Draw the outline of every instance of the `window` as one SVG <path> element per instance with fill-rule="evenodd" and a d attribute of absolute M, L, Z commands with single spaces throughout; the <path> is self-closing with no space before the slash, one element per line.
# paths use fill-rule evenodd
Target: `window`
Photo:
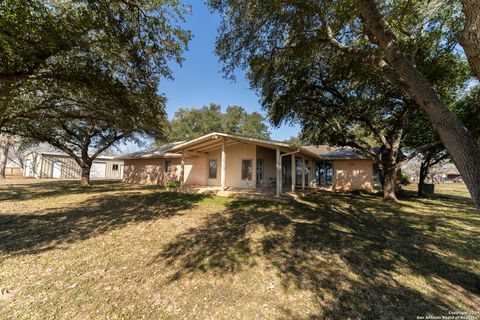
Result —
<path fill-rule="evenodd" d="M 117 164 L 113 164 L 112 167 L 112 171 L 118 171 L 119 167 L 119 165 Z"/>
<path fill-rule="evenodd" d="M 296 159 L 296 185 L 301 186 L 302 184 L 302 168 L 303 168 L 302 164 L 303 160 L 301 159 Z M 305 186 L 308 186 L 309 184 L 309 173 L 310 169 L 309 162 L 306 158 L 305 161 L 305 176 L 304 174 L 305 180 Z"/>
<path fill-rule="evenodd" d="M 333 161 L 318 161 L 316 167 L 317 184 L 320 186 L 329 186 L 333 184 Z"/>
<path fill-rule="evenodd" d="M 170 160 L 166 160 L 165 163 L 165 172 L 169 172 L 171 169 L 172 165 L 172 161 Z"/>
<path fill-rule="evenodd" d="M 209 179 L 216 179 L 217 177 L 217 160 L 209 160 Z"/>
<path fill-rule="evenodd" d="M 242 180 L 251 180 L 252 178 L 252 161 L 251 159 L 249 160 L 242 160 Z"/>
<path fill-rule="evenodd" d="M 379 167 L 378 164 L 373 164 L 373 186 L 376 187 L 381 187 L 381 183 Z"/>

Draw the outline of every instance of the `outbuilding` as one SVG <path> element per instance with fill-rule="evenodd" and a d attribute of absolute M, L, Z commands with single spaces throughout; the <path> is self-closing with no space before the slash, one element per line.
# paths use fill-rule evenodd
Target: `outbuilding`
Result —
<path fill-rule="evenodd" d="M 65 153 L 57 152 L 33 152 L 26 156 L 24 167 L 23 175 L 27 177 L 42 178 L 73 179 L 81 179 L 81 169 L 74 159 Z M 123 179 L 123 174 L 124 164 L 123 160 L 116 159 L 112 156 L 98 156 L 93 162 L 90 173 L 90 179 Z"/>

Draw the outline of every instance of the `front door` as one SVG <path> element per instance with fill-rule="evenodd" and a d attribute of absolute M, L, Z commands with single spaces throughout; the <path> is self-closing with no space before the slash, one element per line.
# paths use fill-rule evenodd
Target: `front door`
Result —
<path fill-rule="evenodd" d="M 256 181 L 257 187 L 260 187 L 265 184 L 264 177 L 264 163 L 263 159 L 257 159 L 256 164 Z"/>

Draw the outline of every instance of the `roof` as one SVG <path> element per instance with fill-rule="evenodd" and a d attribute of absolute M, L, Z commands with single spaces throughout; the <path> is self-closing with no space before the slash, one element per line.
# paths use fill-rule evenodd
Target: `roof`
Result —
<path fill-rule="evenodd" d="M 59 156 L 69 157 L 71 156 L 67 154 L 62 152 L 38 152 L 34 151 L 30 153 L 36 153 L 40 155 L 44 155 Z M 104 156 L 100 155 L 95 158 L 96 160 L 99 159 L 109 160 L 116 159 L 116 157 L 114 156 Z"/>
<path fill-rule="evenodd" d="M 340 159 L 338 160 L 345 159 L 368 159 L 370 158 L 362 154 L 350 147 L 333 147 L 326 145 L 320 145 L 318 146 L 311 145 L 303 147 L 316 154 L 319 158 L 324 159 Z"/>
<path fill-rule="evenodd" d="M 217 132 L 213 132 L 197 138 L 183 142 L 169 149 L 172 152 L 203 152 L 203 153 L 218 149 L 221 145 L 223 140 L 218 138 L 227 138 L 226 145 L 227 147 L 237 143 L 252 143 L 256 145 L 271 148 L 279 148 L 287 152 L 297 152 L 312 157 L 318 156 L 302 146 L 297 146 L 284 142 L 266 139 L 255 138 L 233 134 L 229 134 Z"/>
<path fill-rule="evenodd" d="M 213 132 L 188 141 L 175 142 L 158 147 L 132 153 L 117 157 L 117 159 L 140 159 L 163 158 L 180 158 L 183 152 L 190 154 L 206 153 L 220 148 L 223 140 L 218 138 L 226 138 L 226 145 L 229 146 L 238 143 L 250 143 L 269 148 L 279 148 L 284 152 L 297 152 L 313 158 L 324 159 L 369 159 L 368 157 L 360 153 L 349 147 L 333 147 L 326 145 L 312 146 L 297 146 L 289 143 L 267 139 L 255 138 L 233 134 L 229 134 L 217 132 Z"/>
<path fill-rule="evenodd" d="M 447 172 L 444 174 L 449 175 L 461 175 L 457 168 L 453 168 L 451 169 Z"/>
<path fill-rule="evenodd" d="M 183 141 L 175 142 L 158 147 L 149 149 L 128 154 L 117 157 L 116 159 L 123 159 L 121 160 L 130 159 L 143 159 L 164 158 L 180 158 L 182 155 L 179 153 L 174 153 L 167 151 L 179 144 L 183 143 Z"/>

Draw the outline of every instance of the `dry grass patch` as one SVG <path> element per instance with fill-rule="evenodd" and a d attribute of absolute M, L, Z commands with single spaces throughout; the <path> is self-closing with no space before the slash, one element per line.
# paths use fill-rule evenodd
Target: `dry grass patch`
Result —
<path fill-rule="evenodd" d="M 447 314 L 449 310 L 472 310 L 480 306 L 480 217 L 474 213 L 465 189 L 458 185 L 442 186 L 439 195 L 424 200 L 406 196 L 397 204 L 386 203 L 377 197 L 324 193 L 308 195 L 300 204 L 284 204 L 166 192 L 157 187 L 128 185 L 117 183 L 97 183 L 90 189 L 79 188 L 74 182 L 43 182 L 28 180 L 0 182 L 0 318 L 25 319 L 72 318 L 233 319 L 371 318 L 375 319 L 412 318 L 416 315 Z"/>

